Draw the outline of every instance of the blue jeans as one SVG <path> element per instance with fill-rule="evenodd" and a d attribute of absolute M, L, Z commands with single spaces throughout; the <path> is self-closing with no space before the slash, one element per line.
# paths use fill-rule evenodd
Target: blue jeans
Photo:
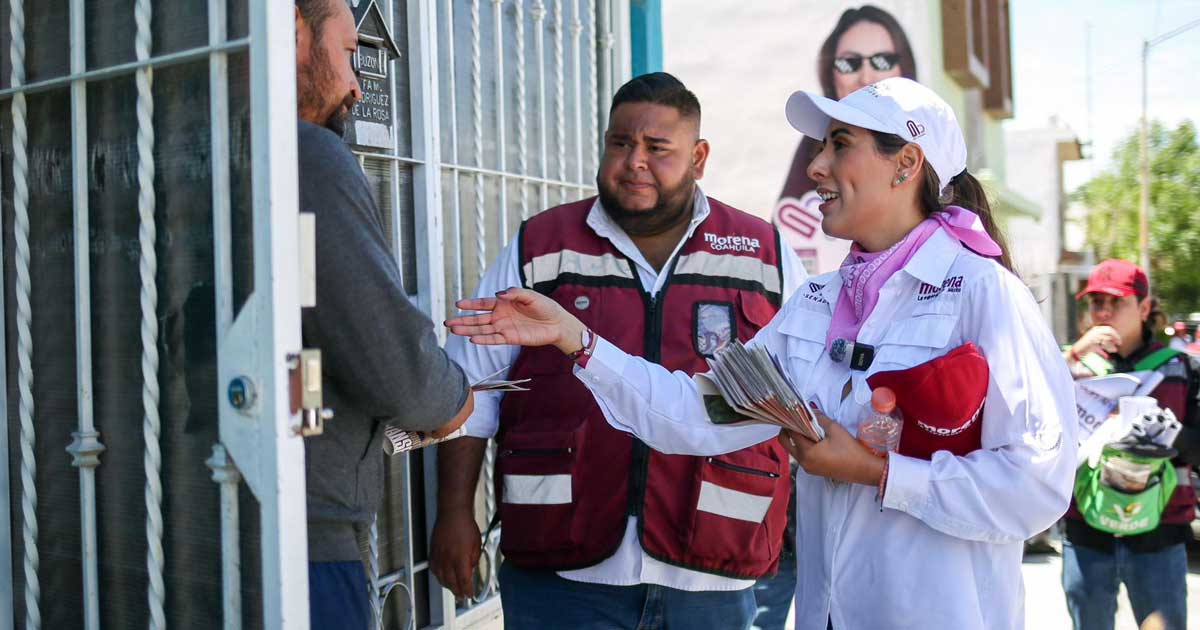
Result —
<path fill-rule="evenodd" d="M 748 630 L 755 613 L 754 596 L 749 588 L 738 591 L 712 591 L 690 592 L 655 585 L 613 586 L 568 580 L 549 570 L 524 570 L 504 562 L 499 571 L 500 592 L 506 630 L 549 630 L 556 629 L 589 630 L 688 630 L 699 628 L 718 628 L 722 630 Z"/>
<path fill-rule="evenodd" d="M 311 630 L 368 630 L 368 621 L 371 617 L 366 578 L 362 562 L 309 562 L 309 598 Z"/>
<path fill-rule="evenodd" d="M 1169 546 L 1155 552 L 1135 553 L 1119 542 L 1114 547 L 1113 553 L 1063 542 L 1063 585 L 1069 611 L 1075 630 L 1113 630 L 1119 585 L 1124 581 L 1138 626 L 1153 612 L 1161 614 L 1168 630 L 1186 630 L 1187 562 L 1186 546 L 1182 543 Z"/>
<path fill-rule="evenodd" d="M 786 554 L 780 557 L 778 572 L 774 577 L 759 579 L 754 586 L 753 590 L 757 606 L 757 615 L 751 627 L 755 630 L 783 630 L 794 598 L 797 576 L 796 557 L 790 554 Z"/>

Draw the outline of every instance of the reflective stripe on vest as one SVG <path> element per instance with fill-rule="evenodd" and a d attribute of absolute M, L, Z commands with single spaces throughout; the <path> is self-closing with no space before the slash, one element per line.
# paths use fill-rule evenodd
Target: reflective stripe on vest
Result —
<path fill-rule="evenodd" d="M 624 258 L 613 254 L 593 255 L 567 249 L 535 257 L 530 262 L 523 264 L 522 268 L 528 287 L 536 289 L 542 284 L 560 282 L 564 276 L 572 276 L 597 280 L 608 278 L 618 278 L 626 280 L 636 280 Z"/>
<path fill-rule="evenodd" d="M 704 480 L 701 484 L 697 510 L 754 523 L 761 523 L 765 518 L 773 496 L 762 496 L 723 487 Z"/>
<path fill-rule="evenodd" d="M 569 504 L 572 500 L 571 484 L 572 476 L 567 474 L 537 475 L 522 475 L 511 474 L 503 476 L 503 501 L 507 503 L 529 505 L 548 505 Z"/>
<path fill-rule="evenodd" d="M 680 256 L 676 265 L 674 273 L 677 281 L 685 282 L 689 279 L 682 276 L 695 276 L 711 278 L 730 278 L 748 283 L 747 289 L 763 291 L 779 296 L 782 292 L 781 281 L 778 269 L 775 265 L 768 264 L 757 258 L 749 256 L 697 252 Z"/>

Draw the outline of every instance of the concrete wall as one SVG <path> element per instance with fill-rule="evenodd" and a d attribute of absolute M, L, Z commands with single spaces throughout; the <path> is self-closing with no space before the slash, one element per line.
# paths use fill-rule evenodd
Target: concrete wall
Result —
<path fill-rule="evenodd" d="M 1008 221 L 1007 228 L 1014 259 L 1019 260 L 1019 271 L 1024 275 L 1053 273 L 1056 269 L 1062 247 L 1061 222 L 1063 194 L 1058 142 L 1071 136 L 1070 131 L 1050 123 L 1044 127 L 1008 129 L 1005 134 L 1005 148 L 1007 156 L 1007 185 L 1036 204 L 1041 210 L 1041 216 L 1035 219 L 1024 217 L 1013 218 Z"/>

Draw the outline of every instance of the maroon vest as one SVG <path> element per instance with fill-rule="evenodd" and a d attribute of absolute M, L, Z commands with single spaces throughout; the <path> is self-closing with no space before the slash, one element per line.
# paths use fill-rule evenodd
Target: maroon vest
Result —
<path fill-rule="evenodd" d="M 638 516 L 640 544 L 650 556 L 671 564 L 723 576 L 753 579 L 775 571 L 781 547 L 791 484 L 787 455 L 775 439 L 713 458 L 663 454 L 609 425 L 589 390 L 572 374 L 573 362 L 552 346 L 523 349 L 508 378 L 530 378 L 534 396 L 506 396 L 501 405 L 495 480 L 502 524 L 501 549 L 508 560 L 521 567 L 562 570 L 592 566 L 613 555 L 621 543 L 629 515 Z M 553 208 L 524 222 L 519 239 L 522 285 L 552 297 L 603 338 L 629 353 L 689 374 L 708 370 L 703 356 L 733 337 L 746 341 L 769 322 L 781 305 L 782 275 L 777 232 L 768 223 L 710 199 L 711 214 L 698 226 L 672 262 L 659 295 L 646 295 L 633 263 L 585 223 L 594 198 Z"/>

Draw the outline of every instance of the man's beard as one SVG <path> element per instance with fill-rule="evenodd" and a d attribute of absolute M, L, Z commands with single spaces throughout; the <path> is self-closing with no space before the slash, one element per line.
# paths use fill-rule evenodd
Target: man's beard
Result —
<path fill-rule="evenodd" d="M 631 210 L 622 206 L 613 191 L 609 189 L 598 178 L 597 183 L 601 205 L 607 214 L 630 236 L 650 236 L 662 233 L 679 224 L 685 215 L 690 216 L 694 200 L 695 180 L 688 174 L 678 186 L 669 190 L 660 190 L 657 203 L 650 210 Z"/>
<path fill-rule="evenodd" d="M 298 106 L 300 110 L 323 112 L 328 106 L 329 101 L 328 96 L 332 91 L 331 86 L 336 85 L 336 75 L 331 66 L 323 49 L 318 45 L 313 45 L 310 63 L 297 69 Z M 340 137 L 344 135 L 345 123 L 354 104 L 353 96 L 348 93 L 342 99 L 341 106 L 335 108 L 325 121 L 316 121 Z"/>

